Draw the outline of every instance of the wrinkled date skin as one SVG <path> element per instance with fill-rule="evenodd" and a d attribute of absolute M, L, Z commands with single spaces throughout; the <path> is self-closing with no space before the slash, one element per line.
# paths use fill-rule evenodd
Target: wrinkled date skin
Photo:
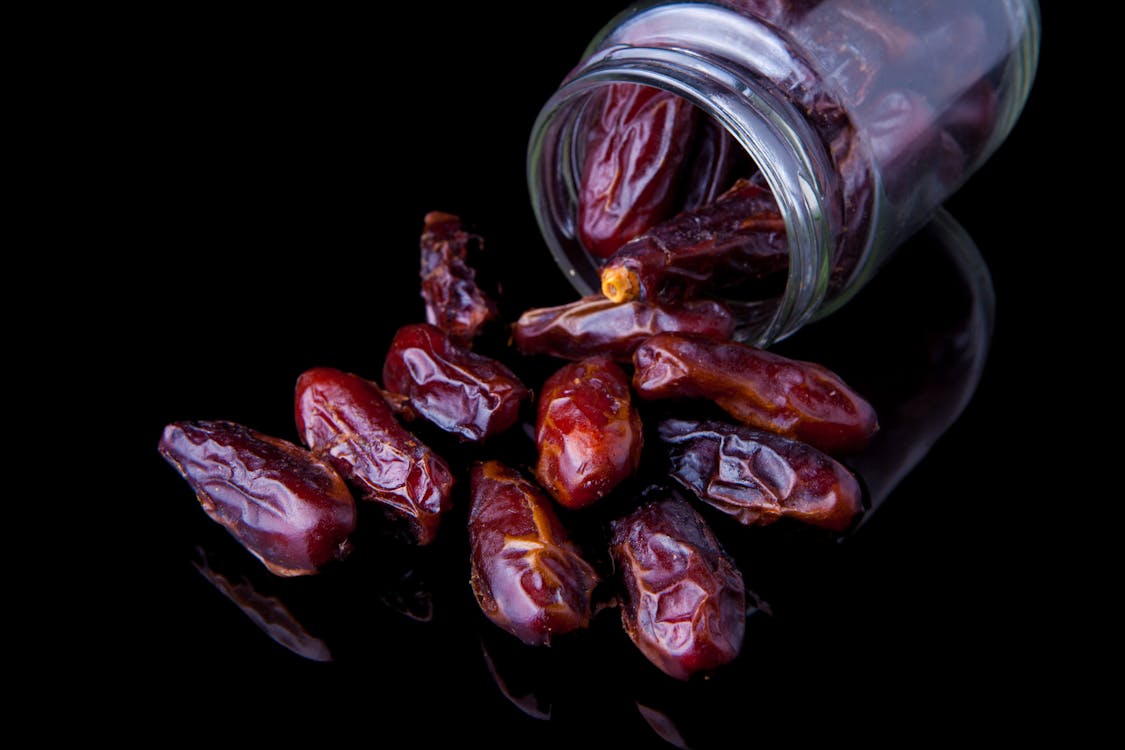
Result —
<path fill-rule="evenodd" d="M 296 380 L 295 411 L 297 428 L 305 443 L 316 455 L 326 461 L 359 490 L 362 498 L 386 506 L 395 517 L 406 521 L 411 535 L 420 545 L 434 541 L 442 514 L 449 509 L 453 478 L 447 463 L 400 425 L 376 385 L 356 375 L 329 368 L 315 368 L 305 372 Z"/>
<path fill-rule="evenodd" d="M 601 271 L 602 293 L 610 300 L 618 303 L 638 299 L 666 304 L 675 303 L 752 279 L 760 279 L 785 270 L 788 266 L 788 247 L 784 223 L 775 200 L 759 177 L 751 180 L 741 179 L 714 202 L 692 211 L 685 211 L 658 225 L 627 243 L 605 263 Z"/>
<path fill-rule="evenodd" d="M 807 444 L 754 428 L 716 421 L 664 420 L 659 429 L 660 439 L 669 446 L 671 476 L 702 500 L 747 525 L 768 525 L 783 517 L 838 532 L 846 530 L 863 511 L 861 488 L 854 476 L 838 462 Z"/>
<path fill-rule="evenodd" d="M 326 563 L 343 557 L 349 551 L 348 538 L 356 526 L 356 505 L 343 479 L 327 464 L 298 446 L 257 432 L 239 424 L 222 421 L 175 422 L 166 426 L 159 444 L 159 452 L 188 481 L 207 515 L 225 528 L 272 572 L 282 577 L 314 574 Z"/>
<path fill-rule="evenodd" d="M 645 342 L 634 354 L 634 390 L 645 400 L 683 397 L 709 399 L 741 422 L 808 443 L 830 454 L 846 454 L 862 451 L 878 428 L 876 413 L 870 404 L 846 385 L 837 375 L 817 364 L 794 360 L 740 343 L 679 334 L 660 334 Z"/>
<path fill-rule="evenodd" d="M 699 115 L 694 106 L 680 97 L 656 88 L 636 84 L 618 83 L 607 87 L 602 96 L 602 108 L 589 128 L 585 159 L 578 199 L 578 237 L 588 251 L 600 258 L 608 257 L 624 243 L 667 216 L 677 195 L 676 188 Z"/>
<path fill-rule="evenodd" d="M 660 332 L 684 332 L 724 339 L 730 339 L 735 329 L 735 320 L 729 310 L 720 303 L 709 300 L 692 300 L 680 306 L 659 305 L 638 300 L 617 304 L 600 295 L 592 295 L 565 305 L 527 310 L 514 325 L 513 339 L 520 352 L 525 355 L 544 354 L 568 360 L 578 360 L 597 355 L 607 355 L 619 362 L 631 362 L 633 352 L 646 339 Z"/>
<path fill-rule="evenodd" d="M 602 498 L 635 472 L 639 465 L 643 442 L 642 425 L 639 415 L 631 404 L 628 378 L 624 371 L 608 357 L 594 357 L 564 366 L 549 378 L 543 386 L 538 406 L 536 440 L 539 455 L 536 471 L 537 480 L 561 504 L 570 508 L 583 508 Z"/>
<path fill-rule="evenodd" d="M 487 322 L 497 317 L 498 311 L 495 302 L 479 288 L 476 282 L 476 272 L 466 262 L 470 247 L 479 248 L 484 244 L 480 237 L 463 231 L 459 216 L 434 211 L 426 215 L 420 243 L 422 296 L 425 304 L 426 321 L 444 331 L 457 343 L 468 348 Z"/>
<path fill-rule="evenodd" d="M 683 499 L 675 498 L 646 504 L 613 524 L 611 554 L 624 583 L 623 624 L 631 639 L 651 662 L 670 676 L 685 680 L 697 673 L 710 671 L 733 660 L 740 652 L 745 630 L 746 594 L 742 575 L 721 547 L 703 518 Z"/>
<path fill-rule="evenodd" d="M 384 362 L 383 377 L 384 387 L 407 398 L 412 409 L 444 431 L 459 435 L 464 440 L 477 442 L 506 430 L 517 421 L 521 404 L 530 394 L 515 374 L 500 362 L 474 353 L 456 345 L 443 331 L 429 324 L 413 324 L 399 328 Z"/>
<path fill-rule="evenodd" d="M 469 536 L 471 548 L 471 584 L 482 611 L 495 624 L 531 645 L 550 645 L 554 637 L 588 626 L 591 616 L 592 592 L 598 581 L 596 573 L 570 541 L 550 502 L 537 486 L 497 460 L 474 465 L 470 477 L 471 506 L 469 520 Z"/>

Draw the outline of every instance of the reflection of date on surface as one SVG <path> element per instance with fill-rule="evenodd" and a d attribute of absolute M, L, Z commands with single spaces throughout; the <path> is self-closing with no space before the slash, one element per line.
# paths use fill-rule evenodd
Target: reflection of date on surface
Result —
<path fill-rule="evenodd" d="M 332 662 L 332 655 L 327 645 L 321 640 L 309 634 L 279 598 L 259 593 L 248 580 L 234 581 L 212 568 L 204 551 L 199 548 L 200 561 L 192 563 L 203 577 L 228 599 L 263 632 L 275 642 L 292 652 L 309 660 L 320 662 Z"/>
<path fill-rule="evenodd" d="M 207 515 L 225 528 L 249 551 L 260 559 L 272 573 L 282 576 L 315 574 L 321 566 L 348 553 L 348 539 L 356 524 L 356 506 L 342 478 L 329 465 L 299 447 L 232 422 L 198 421 L 170 423 L 165 429 L 158 449 L 190 484 Z"/>

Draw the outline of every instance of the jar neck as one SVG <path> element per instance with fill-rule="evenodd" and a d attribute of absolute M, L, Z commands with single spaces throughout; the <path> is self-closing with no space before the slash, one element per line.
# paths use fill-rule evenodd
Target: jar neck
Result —
<path fill-rule="evenodd" d="M 754 161 L 772 191 L 786 226 L 789 258 L 787 283 L 781 297 L 765 302 L 730 301 L 743 321 L 738 337 L 764 346 L 794 333 L 820 309 L 828 292 L 835 242 L 842 228 L 832 202 L 840 202 L 830 160 L 822 143 L 793 105 L 776 94 L 765 78 L 729 62 L 721 47 L 732 34 L 761 34 L 765 28 L 721 7 L 687 3 L 655 8 L 614 23 L 543 108 L 535 124 L 529 148 L 528 175 L 532 203 L 541 231 L 556 261 L 582 294 L 592 294 L 599 286 L 597 264 L 576 239 L 575 214 L 581 173 L 585 108 L 599 88 L 614 83 L 634 83 L 656 87 L 681 96 L 724 127 Z"/>

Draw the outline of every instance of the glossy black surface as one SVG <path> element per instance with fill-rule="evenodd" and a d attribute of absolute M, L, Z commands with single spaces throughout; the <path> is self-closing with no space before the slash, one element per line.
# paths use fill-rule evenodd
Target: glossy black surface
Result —
<path fill-rule="evenodd" d="M 114 368 L 98 408 L 120 437 L 113 485 L 102 504 L 115 520 L 63 589 L 82 589 L 84 605 L 68 607 L 64 673 L 78 675 L 87 706 L 124 736 L 149 736 L 136 717 L 152 719 L 159 735 L 236 739 L 284 746 L 302 741 L 382 747 L 433 746 L 441 732 L 494 747 L 672 747 L 661 735 L 691 747 L 749 747 L 766 734 L 844 733 L 859 737 L 903 719 L 915 738 L 957 716 L 989 714 L 996 693 L 1009 694 L 1036 670 L 1013 634 L 1026 632 L 1042 565 L 1020 540 L 1037 527 L 1035 490 L 1015 492 L 1043 417 L 1010 384 L 1046 366 L 1039 350 L 1055 317 L 1042 287 L 1051 274 L 1053 228 L 1042 227 L 1041 149 L 1058 89 L 1052 9 L 1045 7 L 1043 59 L 1029 105 L 1008 142 L 947 206 L 988 261 L 997 293 L 995 333 L 979 387 L 962 415 L 851 538 L 841 545 L 793 526 L 747 531 L 711 518 L 762 605 L 749 619 L 744 655 L 709 681 L 684 685 L 664 677 L 634 651 L 612 610 L 598 614 L 589 633 L 548 651 L 529 650 L 483 619 L 468 586 L 467 475 L 459 468 L 454 510 L 432 549 L 414 549 L 382 534 L 378 512 L 362 507 L 353 558 L 314 578 L 274 579 L 203 514 L 188 488 L 155 452 L 162 425 L 181 419 L 230 419 L 293 441 L 292 392 L 298 373 L 322 365 L 376 377 L 396 327 L 422 320 L 417 248 L 423 215 L 432 209 L 457 213 L 487 241 L 483 278 L 503 279 L 502 318 L 512 322 L 525 307 L 559 304 L 575 297 L 541 243 L 526 199 L 523 148 L 536 111 L 616 6 L 572 2 L 564 8 L 529 11 L 514 33 L 498 27 L 499 7 L 405 8 L 402 23 L 313 14 L 245 18 L 203 14 L 156 25 L 104 78 L 121 123 L 99 143 L 122 157 L 98 163 L 128 185 L 109 220 L 121 242 L 139 254 L 136 283 L 113 277 L 97 294 L 99 369 Z M 944 294 L 941 253 L 899 256 L 846 314 L 865 323 L 853 349 L 841 315 L 786 342 L 781 351 L 822 360 L 859 388 L 880 389 L 901 404 L 955 361 L 966 297 Z M 530 440 L 518 430 L 493 447 L 460 448 L 431 431 L 424 435 L 453 462 L 477 456 L 530 464 Z M 899 415 L 900 436 L 934 415 L 924 398 Z M 542 359 L 521 364 L 535 388 L 558 363 Z M 504 351 L 504 334 L 495 330 L 481 350 Z M 388 34 L 409 44 L 409 54 L 382 48 Z M 947 390 L 934 408 L 948 413 L 957 399 Z M 275 636 L 291 620 L 305 631 L 280 638 Z M 258 591 L 239 607 L 231 601 L 248 587 Z M 997 456 L 1000 441 L 1015 443 L 1014 453 Z M 918 286 L 905 298 L 896 280 Z"/>

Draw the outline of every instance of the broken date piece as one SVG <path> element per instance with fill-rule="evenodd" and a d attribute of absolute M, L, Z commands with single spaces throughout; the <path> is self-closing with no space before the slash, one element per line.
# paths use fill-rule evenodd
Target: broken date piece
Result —
<path fill-rule="evenodd" d="M 167 424 L 159 444 L 159 452 L 189 482 L 206 514 L 220 524 L 273 573 L 282 577 L 314 574 L 326 563 L 344 557 L 349 550 L 348 538 L 356 526 L 356 505 L 345 483 L 333 468 L 304 449 L 280 439 L 265 435 L 238 424 L 224 421 L 198 421 Z"/>
<path fill-rule="evenodd" d="M 531 645 L 550 645 L 554 637 L 588 626 L 592 615 L 591 603 L 598 576 L 572 543 L 549 501 L 539 488 L 516 471 L 496 460 L 473 465 L 470 476 L 471 505 L 469 519 L 469 538 L 471 549 L 471 585 L 482 611 L 495 624 Z"/>
<path fill-rule="evenodd" d="M 671 476 L 703 501 L 747 525 L 768 525 L 783 517 L 838 532 L 846 530 L 863 511 L 860 485 L 848 469 L 827 455 L 804 443 L 754 428 L 711 420 L 706 421 L 670 419 L 660 423 L 659 435 L 669 449 Z"/>
<path fill-rule="evenodd" d="M 329 463 L 359 490 L 363 499 L 382 504 L 395 518 L 406 522 L 413 538 L 421 545 L 434 541 L 442 514 L 449 510 L 453 478 L 447 463 L 400 425 L 375 384 L 356 375 L 331 368 L 314 368 L 303 373 L 296 382 L 295 411 L 297 428 L 304 442 L 315 454 Z"/>

